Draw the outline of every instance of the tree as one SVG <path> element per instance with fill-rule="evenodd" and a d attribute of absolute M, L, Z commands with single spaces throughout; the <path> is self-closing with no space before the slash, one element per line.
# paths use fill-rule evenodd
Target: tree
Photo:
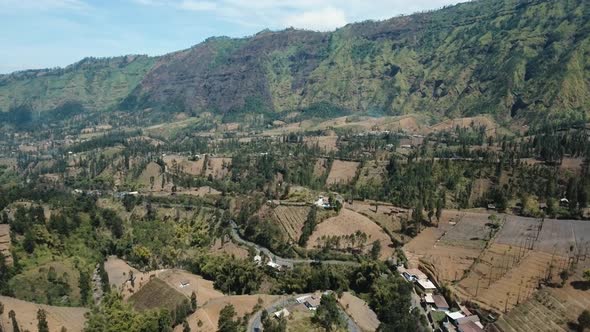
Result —
<path fill-rule="evenodd" d="M 41 309 L 39 309 L 37 313 L 38 327 L 38 331 L 41 332 L 49 332 L 49 329 L 46 317 L 46 313 L 45 310 Z"/>
<path fill-rule="evenodd" d="M 578 320 L 578 327 L 580 332 L 584 331 L 585 329 L 590 328 L 590 312 L 589 310 L 585 310 L 579 315 Z"/>
<path fill-rule="evenodd" d="M 583 274 L 583 277 L 585 281 L 590 282 L 590 269 L 586 270 L 585 270 Z"/>
<path fill-rule="evenodd" d="M 9 313 L 9 318 L 11 319 L 13 328 L 13 332 L 20 332 L 20 329 L 18 323 L 16 319 L 16 313 L 13 311 L 15 310 L 10 310 Z"/>
<path fill-rule="evenodd" d="M 333 294 L 326 294 L 321 297 L 320 303 L 313 318 L 314 323 L 318 324 L 322 327 L 327 331 L 332 331 L 340 327 L 344 326 L 344 321 L 340 313 L 340 309 L 338 307 L 337 300 Z"/>
<path fill-rule="evenodd" d="M 189 324 L 186 319 L 184 320 L 183 320 L 182 324 L 183 328 L 183 332 L 191 332 L 191 329 Z"/>
<path fill-rule="evenodd" d="M 381 244 L 379 240 L 377 240 L 373 242 L 370 253 L 371 258 L 375 260 L 379 259 L 380 254 L 381 250 Z"/>
<path fill-rule="evenodd" d="M 84 305 L 88 304 L 88 302 L 91 290 L 91 278 L 88 272 L 84 271 L 80 271 L 79 282 L 80 295 L 81 299 L 81 303 Z"/>
<path fill-rule="evenodd" d="M 191 300 L 190 298 L 191 304 L 191 308 L 193 312 L 196 311 L 197 307 L 197 297 L 195 292 L 193 291 L 191 294 Z"/>
<path fill-rule="evenodd" d="M 4 312 L 4 305 L 1 301 L 0 304 L 0 316 L 1 318 Z M 0 332 L 3 332 L 4 331 L 3 326 L 1 320 L 0 322 Z"/>
<path fill-rule="evenodd" d="M 23 243 L 23 248 L 24 248 L 26 252 L 30 254 L 34 252 L 35 248 L 35 240 L 32 232 L 29 228 L 25 233 Z"/>
<path fill-rule="evenodd" d="M 233 319 L 237 314 L 233 305 L 228 304 L 220 311 L 220 315 L 218 321 L 218 332 L 235 332 L 239 331 L 239 322 Z"/>

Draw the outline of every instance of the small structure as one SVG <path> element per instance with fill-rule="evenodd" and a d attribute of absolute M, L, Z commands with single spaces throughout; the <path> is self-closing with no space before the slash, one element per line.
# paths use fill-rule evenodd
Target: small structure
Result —
<path fill-rule="evenodd" d="M 449 311 L 450 307 L 447 302 L 445 298 L 441 295 L 426 294 L 425 298 L 425 302 L 430 305 L 433 309 L 433 310 L 442 311 Z"/>
<path fill-rule="evenodd" d="M 184 288 L 190 285 L 190 281 L 186 280 L 182 280 L 181 282 L 180 280 L 180 284 L 179 286 L 180 288 Z"/>
<path fill-rule="evenodd" d="M 273 316 L 278 319 L 282 318 L 280 317 L 284 318 L 288 317 L 290 314 L 290 312 L 285 308 L 283 308 L 283 309 L 273 313 Z"/>
<path fill-rule="evenodd" d="M 496 206 L 495 205 L 490 203 L 491 204 L 487 204 L 487 209 L 490 210 L 496 210 Z"/>
<path fill-rule="evenodd" d="M 271 261 L 269 261 L 266 265 L 278 271 L 281 271 L 282 267 L 281 265 Z"/>
<path fill-rule="evenodd" d="M 402 275 L 407 280 L 411 282 L 414 282 L 420 280 L 428 280 L 428 276 L 418 269 L 413 268 L 411 269 L 406 269 L 401 271 Z"/>
<path fill-rule="evenodd" d="M 568 207 L 569 205 L 569 201 L 568 199 L 564 197 L 565 198 L 561 198 L 559 202 L 561 207 Z"/>
<path fill-rule="evenodd" d="M 438 289 L 436 287 L 430 280 L 426 279 L 424 280 L 417 280 L 416 282 L 419 288 L 426 293 L 432 293 Z"/>
<path fill-rule="evenodd" d="M 309 310 L 313 310 L 315 311 L 319 306 L 321 302 L 321 297 L 314 296 L 310 296 L 305 299 L 304 304 Z"/>
<path fill-rule="evenodd" d="M 257 254 L 258 255 L 254 256 L 254 262 L 259 266 L 260 266 L 262 262 L 262 258 L 261 256 Z"/>
<path fill-rule="evenodd" d="M 330 202 L 329 204 L 329 199 L 322 196 L 319 196 L 317 201 L 314 204 L 319 207 L 326 209 L 330 209 L 331 207 Z"/>
<path fill-rule="evenodd" d="M 476 315 L 469 315 L 471 316 L 466 316 L 458 319 L 454 322 L 453 322 L 457 328 L 458 332 L 480 332 L 484 331 L 484 327 L 481 323 L 479 317 Z"/>

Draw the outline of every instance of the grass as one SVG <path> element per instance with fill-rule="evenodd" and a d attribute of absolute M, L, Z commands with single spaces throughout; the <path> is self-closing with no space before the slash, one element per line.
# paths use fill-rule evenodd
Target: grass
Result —
<path fill-rule="evenodd" d="M 176 306 L 186 299 L 184 295 L 177 291 L 159 278 L 153 278 L 143 287 L 136 293 L 132 295 L 129 299 L 133 306 L 136 310 L 146 310 L 158 308 L 165 308 L 171 310 L 175 310 Z"/>

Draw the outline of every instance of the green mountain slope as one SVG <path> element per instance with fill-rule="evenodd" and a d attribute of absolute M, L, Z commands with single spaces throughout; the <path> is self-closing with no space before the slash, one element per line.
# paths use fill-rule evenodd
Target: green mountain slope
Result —
<path fill-rule="evenodd" d="M 37 109 L 49 109 L 66 100 L 74 100 L 94 109 L 118 108 L 133 110 L 149 108 L 162 111 L 195 113 L 210 111 L 233 117 L 248 113 L 279 114 L 321 105 L 357 112 L 385 114 L 427 113 L 436 117 L 454 117 L 487 113 L 501 120 L 521 119 L 528 120 L 549 119 L 585 122 L 590 110 L 590 13 L 587 0 L 480 0 L 435 11 L 394 18 L 386 21 L 351 24 L 332 33 L 322 33 L 289 29 L 278 32 L 263 32 L 244 39 L 212 38 L 192 48 L 157 58 L 140 58 L 121 67 L 116 66 L 71 68 L 68 73 L 38 77 L 10 77 L 0 80 L 0 108 L 5 110 L 12 104 L 29 102 Z"/>

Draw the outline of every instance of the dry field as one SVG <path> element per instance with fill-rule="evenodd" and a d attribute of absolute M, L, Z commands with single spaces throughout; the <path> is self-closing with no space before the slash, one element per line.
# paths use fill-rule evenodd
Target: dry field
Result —
<path fill-rule="evenodd" d="M 196 161 L 190 161 L 186 156 L 172 155 L 166 155 L 163 159 L 167 167 L 167 172 L 175 172 L 184 173 L 197 176 L 202 174 L 203 168 L 204 159 L 200 159 Z"/>
<path fill-rule="evenodd" d="M 448 131 L 453 130 L 457 127 L 464 128 L 484 126 L 486 127 L 486 135 L 495 135 L 495 130 L 497 127 L 496 123 L 491 119 L 485 116 L 477 116 L 475 117 L 469 117 L 447 120 L 432 126 L 429 129 L 430 132 Z"/>
<path fill-rule="evenodd" d="M 139 291 L 144 285 L 148 283 L 151 278 L 157 275 L 159 271 L 152 271 L 144 273 L 137 270 L 129 265 L 123 260 L 115 256 L 109 256 L 105 264 L 105 270 L 108 274 L 111 287 L 115 287 L 125 299 L 130 297 L 133 294 Z M 133 286 L 129 280 L 130 271 L 132 271 L 135 278 L 135 282 Z"/>
<path fill-rule="evenodd" d="M 340 305 L 344 308 L 345 312 L 350 316 L 363 331 L 370 332 L 376 331 L 380 323 L 375 312 L 371 310 L 367 303 L 363 300 L 355 296 L 348 292 L 344 292 L 342 296 L 339 300 Z"/>
<path fill-rule="evenodd" d="M 380 240 L 382 248 L 380 258 L 387 259 L 393 255 L 393 245 L 389 237 L 378 225 L 368 218 L 356 212 L 346 209 L 342 209 L 339 215 L 327 219 L 319 224 L 308 240 L 307 248 L 309 249 L 320 246 L 322 242 L 320 238 L 323 236 L 344 236 L 353 234 L 358 231 L 363 232 L 369 236 L 364 249 L 368 251 L 375 240 Z"/>
<path fill-rule="evenodd" d="M 490 222 L 488 219 L 489 215 L 487 214 L 467 212 L 460 212 L 458 216 L 458 221 L 456 221 L 455 225 L 447 230 L 440 240 L 440 244 L 475 249 L 483 249 L 491 233 L 490 232 L 491 228 L 485 225 Z"/>
<path fill-rule="evenodd" d="M 385 168 L 388 162 L 381 162 L 373 160 L 369 160 L 371 161 L 367 161 L 360 171 L 358 180 L 356 184 L 357 187 L 363 185 L 371 183 L 374 184 L 378 184 L 382 183 L 386 171 Z"/>
<path fill-rule="evenodd" d="M 578 174 L 580 174 L 584 162 L 583 158 L 574 158 L 564 157 L 561 164 L 559 167 L 561 172 L 566 170 Z"/>
<path fill-rule="evenodd" d="M 249 254 L 247 250 L 243 247 L 236 244 L 232 241 L 223 241 L 220 239 L 216 239 L 214 243 L 211 248 L 211 252 L 218 254 L 225 254 L 241 259 L 247 258 Z"/>
<path fill-rule="evenodd" d="M 276 220 L 284 231 L 293 241 L 297 242 L 302 232 L 302 228 L 309 212 L 310 208 L 306 206 L 294 206 L 280 205 L 273 209 L 272 208 L 273 219 Z"/>
<path fill-rule="evenodd" d="M 17 165 L 17 161 L 16 158 L 11 158 L 3 157 L 1 158 L 0 159 L 0 164 L 1 166 L 5 166 L 9 169 L 15 169 Z"/>
<path fill-rule="evenodd" d="M 10 225 L 6 224 L 0 224 L 0 254 L 5 256 L 6 261 L 7 265 L 11 265 L 12 263 L 12 256 L 10 250 L 11 246 L 10 231 Z"/>
<path fill-rule="evenodd" d="M 347 183 L 351 181 L 355 177 L 357 169 L 360 163 L 358 162 L 346 161 L 338 160 L 334 160 L 329 174 L 325 184 L 329 185 L 341 183 Z"/>
<path fill-rule="evenodd" d="M 14 310 L 16 314 L 16 318 L 21 331 L 26 330 L 33 331 L 37 331 L 37 311 L 41 308 L 46 311 L 49 328 L 50 332 L 59 332 L 63 326 L 70 332 L 77 332 L 82 331 L 86 320 L 84 316 L 89 310 L 85 308 L 71 307 L 61 307 L 42 305 L 24 301 L 9 297 L 0 296 L 0 300 L 4 305 L 4 313 L 0 316 L 0 320 L 6 332 L 13 332 L 11 320 L 8 316 L 9 311 Z"/>
<path fill-rule="evenodd" d="M 129 297 L 128 301 L 131 303 L 136 310 L 147 310 L 159 308 L 164 308 L 169 310 L 173 310 L 187 298 L 185 295 L 177 291 L 167 283 L 157 277 L 154 277 L 138 291 Z"/>
<path fill-rule="evenodd" d="M 233 304 L 239 318 L 248 313 L 251 313 L 258 302 L 264 308 L 279 298 L 277 296 L 260 294 L 261 295 L 250 295 L 228 296 L 223 297 L 210 300 L 187 318 L 192 332 L 205 332 L 216 331 L 218 327 L 219 313 L 227 304 Z M 176 332 L 182 331 L 182 325 L 178 325 L 174 330 Z"/>
<path fill-rule="evenodd" d="M 162 171 L 160 165 L 154 162 L 150 162 L 142 172 L 137 181 L 143 187 L 149 190 L 158 190 L 161 188 L 162 178 Z M 153 177 L 154 180 L 153 185 L 153 189 L 152 187 L 151 178 Z"/>
<path fill-rule="evenodd" d="M 490 331 L 518 332 L 539 331 L 543 332 L 564 331 L 571 331 L 568 322 L 576 321 L 578 316 L 582 310 L 590 308 L 590 292 L 582 287 L 576 286 L 581 283 L 582 278 L 581 271 L 590 267 L 590 260 L 587 258 L 579 268 L 575 274 L 571 277 L 563 288 L 547 288 L 537 292 L 531 298 L 526 301 L 522 302 L 518 305 L 506 315 L 501 316 Z"/>
<path fill-rule="evenodd" d="M 326 172 L 328 163 L 326 158 L 318 158 L 315 163 L 314 166 L 314 175 L 318 177 L 319 177 L 323 176 Z"/>
<path fill-rule="evenodd" d="M 406 209 L 396 207 L 388 203 L 369 201 L 353 201 L 352 204 L 345 203 L 345 208 L 355 211 L 369 218 L 385 229 L 386 229 L 392 233 L 399 232 L 401 227 L 400 219 L 410 217 L 410 211 Z"/>
<path fill-rule="evenodd" d="M 317 146 L 322 150 L 328 152 L 337 151 L 338 149 L 337 144 L 338 136 L 308 136 L 304 138 L 304 142 L 308 147 L 312 147 Z"/>
<path fill-rule="evenodd" d="M 221 179 L 229 175 L 231 163 L 231 158 L 224 158 L 218 157 L 220 158 L 208 158 L 207 161 L 205 171 L 205 176 L 211 176 L 216 179 Z"/>
<path fill-rule="evenodd" d="M 491 187 L 492 183 L 489 179 L 475 179 L 472 186 L 471 191 L 469 198 L 469 201 L 470 205 L 474 206 L 478 200 L 479 200 L 488 192 Z"/>

